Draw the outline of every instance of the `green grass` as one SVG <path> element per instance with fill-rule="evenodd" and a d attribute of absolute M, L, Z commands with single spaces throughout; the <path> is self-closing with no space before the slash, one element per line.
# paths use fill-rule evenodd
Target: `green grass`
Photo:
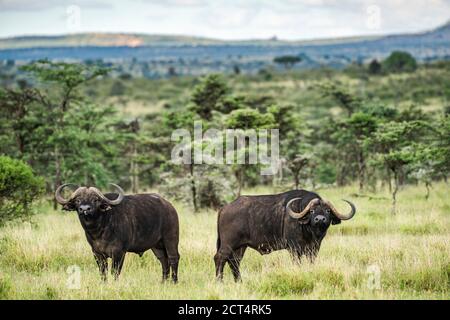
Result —
<path fill-rule="evenodd" d="M 252 250 L 248 250 L 242 262 L 242 283 L 235 284 L 227 266 L 224 283 L 215 283 L 213 257 L 215 252 L 216 234 L 216 214 L 212 210 L 194 214 L 190 209 L 175 203 L 180 216 L 181 229 L 179 282 L 176 286 L 170 283 L 160 284 L 161 271 L 159 263 L 150 251 L 141 258 L 133 254 L 127 255 L 122 275 L 118 281 L 101 282 L 95 263 L 81 227 L 74 213 L 56 212 L 43 205 L 33 222 L 12 224 L 0 229 L 0 299 L 352 299 L 448 299 L 450 295 L 450 209 L 449 187 L 442 183 L 435 186 L 429 200 L 423 199 L 424 188 L 420 186 L 406 187 L 399 194 L 398 214 L 391 216 L 389 195 L 385 193 L 377 194 L 387 199 L 351 198 L 356 188 L 324 189 L 318 192 L 342 210 L 346 205 L 338 199 L 343 197 L 353 199 L 359 211 L 353 220 L 331 227 L 315 263 L 304 262 L 300 265 L 293 261 L 285 250 L 262 256 Z M 68 285 L 69 275 L 66 270 L 75 264 L 81 271 L 80 289 L 71 289 Z M 379 270 L 380 286 L 370 287 L 371 267 Z M 262 187 L 248 191 L 248 193 L 268 193 L 273 191 Z"/>

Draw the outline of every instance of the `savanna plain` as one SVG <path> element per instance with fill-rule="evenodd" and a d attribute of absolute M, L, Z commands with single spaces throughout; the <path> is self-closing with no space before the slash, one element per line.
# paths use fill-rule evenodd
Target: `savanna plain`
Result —
<path fill-rule="evenodd" d="M 181 236 L 180 249 L 179 284 L 161 283 L 160 264 L 150 251 L 142 256 L 127 254 L 121 277 L 116 282 L 110 276 L 107 282 L 102 283 L 93 257 L 76 214 L 53 210 L 49 204 L 43 201 L 39 207 L 39 214 L 33 217 L 31 222 L 10 224 L 0 229 L 0 299 L 7 299 L 448 299 L 450 290 L 450 214 L 449 186 L 444 183 L 434 184 L 428 201 L 424 199 L 425 186 L 404 186 L 399 195 L 397 214 L 391 215 L 389 192 L 379 192 L 374 196 L 355 197 L 356 186 L 318 190 L 320 194 L 345 209 L 345 204 L 339 200 L 343 197 L 353 199 L 358 209 L 355 219 L 330 227 L 314 265 L 305 260 L 299 264 L 291 259 L 286 250 L 263 256 L 249 249 L 242 263 L 242 283 L 235 283 L 227 266 L 223 283 L 215 282 L 213 257 L 216 243 L 216 213 L 211 210 L 195 213 L 180 203 L 175 203 L 180 218 Z M 270 186 L 245 190 L 244 194 L 263 194 L 280 191 Z M 79 283 L 75 282 L 73 271 L 79 270 Z"/>

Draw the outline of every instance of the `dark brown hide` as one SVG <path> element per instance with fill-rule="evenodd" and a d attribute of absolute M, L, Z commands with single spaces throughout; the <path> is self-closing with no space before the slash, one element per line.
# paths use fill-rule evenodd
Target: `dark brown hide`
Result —
<path fill-rule="evenodd" d="M 225 206 L 219 211 L 217 225 L 218 229 L 217 252 L 214 258 L 216 267 L 216 278 L 222 279 L 224 266 L 227 261 L 232 270 L 235 280 L 240 280 L 239 266 L 246 249 L 249 247 L 256 250 L 261 254 L 267 254 L 276 250 L 287 249 L 298 261 L 303 255 L 313 261 L 319 250 L 322 241 L 330 224 L 338 224 L 341 220 L 334 215 L 327 204 L 318 194 L 304 190 L 295 190 L 275 195 L 249 196 L 241 196 L 233 202 Z M 295 219 L 286 212 L 286 205 L 293 198 L 302 198 L 292 203 L 291 209 L 300 213 L 314 199 L 318 199 L 310 209 L 309 213 L 303 219 Z"/>
<path fill-rule="evenodd" d="M 126 252 L 132 252 L 141 255 L 150 248 L 162 264 L 163 281 L 167 279 L 171 268 L 172 274 L 172 280 L 176 283 L 179 258 L 178 248 L 179 236 L 179 225 L 177 212 L 171 204 L 160 196 L 153 194 L 145 194 L 125 195 L 122 201 L 117 205 L 110 206 L 91 190 L 87 188 L 63 205 L 63 210 L 77 211 L 80 222 L 85 232 L 86 238 L 92 249 L 103 279 L 106 279 L 107 267 L 107 259 L 112 258 L 112 273 L 117 278 L 120 273 Z M 118 194 L 108 193 L 105 197 L 112 200 L 117 198 Z"/>

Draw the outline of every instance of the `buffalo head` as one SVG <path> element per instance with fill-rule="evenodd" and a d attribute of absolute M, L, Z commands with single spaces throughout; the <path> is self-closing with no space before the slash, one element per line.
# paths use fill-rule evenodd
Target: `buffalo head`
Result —
<path fill-rule="evenodd" d="M 61 194 L 63 189 L 72 184 L 64 184 L 56 189 L 55 196 L 56 201 L 63 206 L 63 210 L 72 211 L 77 211 L 80 216 L 86 216 L 84 217 L 94 216 L 100 213 L 110 210 L 112 207 L 121 203 L 124 197 L 124 192 L 118 185 L 110 184 L 118 190 L 118 195 L 116 199 L 112 200 L 108 198 L 98 189 L 94 187 L 79 187 L 65 200 Z"/>
<path fill-rule="evenodd" d="M 350 205 L 351 209 L 350 213 L 346 214 L 346 215 L 339 212 L 330 202 L 317 198 L 312 199 L 301 212 L 296 212 L 291 208 L 291 204 L 296 201 L 303 199 L 301 198 L 294 198 L 289 201 L 286 206 L 287 213 L 293 218 L 298 220 L 299 224 L 309 224 L 313 230 L 319 232 L 317 233 L 325 232 L 331 224 L 339 224 L 343 220 L 349 220 L 355 215 L 356 211 L 355 206 L 350 201 L 342 200 L 346 202 Z"/>

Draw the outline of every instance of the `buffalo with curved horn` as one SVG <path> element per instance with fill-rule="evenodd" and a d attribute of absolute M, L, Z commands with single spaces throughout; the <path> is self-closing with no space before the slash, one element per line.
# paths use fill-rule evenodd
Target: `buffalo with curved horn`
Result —
<path fill-rule="evenodd" d="M 253 248 L 261 254 L 267 254 L 273 251 L 284 249 L 289 250 L 292 255 L 299 260 L 302 256 L 306 256 L 313 262 L 320 248 L 321 243 L 326 234 L 330 224 L 338 224 L 343 220 L 349 220 L 356 214 L 356 208 L 350 201 L 344 200 L 351 206 L 351 211 L 347 214 L 340 213 L 330 202 L 324 200 L 315 193 L 304 190 L 295 190 L 275 195 L 249 196 L 241 196 L 233 202 L 223 207 L 218 213 L 218 229 L 217 252 L 214 258 L 216 269 L 216 277 L 221 281 L 224 267 L 227 261 L 237 282 L 240 278 L 240 263 L 247 248 Z"/>
<path fill-rule="evenodd" d="M 167 279 L 171 270 L 172 280 L 177 283 L 177 277 L 179 257 L 178 249 L 179 235 L 178 213 L 170 203 L 158 195 L 154 194 L 143 194 L 125 195 L 123 190 L 118 185 L 110 184 L 117 189 L 117 193 L 110 193 L 104 194 L 98 189 L 94 187 L 76 187 L 75 191 L 66 199 L 62 196 L 62 192 L 67 186 L 76 186 L 72 184 L 64 184 L 57 188 L 55 195 L 56 201 L 63 206 L 63 210 L 76 211 L 86 236 L 87 240 L 91 247 L 102 277 L 105 281 L 108 267 L 107 259 L 112 258 L 112 273 L 116 279 L 120 274 L 126 253 L 131 252 L 141 255 L 150 248 L 162 264 L 163 281 Z"/>

